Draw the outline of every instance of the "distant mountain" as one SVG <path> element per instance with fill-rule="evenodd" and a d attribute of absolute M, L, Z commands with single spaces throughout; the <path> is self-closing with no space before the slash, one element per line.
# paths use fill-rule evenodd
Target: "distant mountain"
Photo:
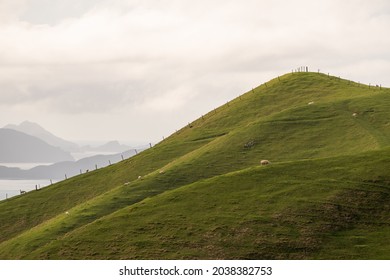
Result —
<path fill-rule="evenodd" d="M 23 170 L 19 168 L 0 166 L 0 179 L 53 179 L 60 180 L 65 178 L 65 173 L 68 178 L 89 171 L 108 166 L 108 165 L 116 163 L 122 160 L 133 156 L 136 154 L 135 150 L 130 150 L 119 154 L 107 155 L 98 155 L 85 158 L 75 162 L 71 161 L 59 162 L 48 166 L 44 165 L 38 166 L 28 170 Z"/>
<path fill-rule="evenodd" d="M 108 152 L 119 153 L 130 149 L 131 147 L 129 146 L 120 144 L 118 141 L 109 141 L 111 142 L 107 142 L 107 143 L 97 147 L 85 146 L 80 149 L 87 152 L 91 151 L 96 152 Z"/>
<path fill-rule="evenodd" d="M 11 129 L 4 129 L 0 129 L 0 162 L 9 163 L 39 162 L 46 163 L 51 162 L 70 161 L 74 160 L 70 153 L 48 144 L 42 140 L 28 134 Z"/>
<path fill-rule="evenodd" d="M 35 123 L 27 121 L 25 121 L 18 125 L 10 124 L 3 128 L 12 129 L 36 137 L 55 147 L 58 147 L 65 151 L 74 152 L 79 151 L 80 147 L 76 144 L 72 142 L 62 139 L 54 135 L 39 125 Z"/>

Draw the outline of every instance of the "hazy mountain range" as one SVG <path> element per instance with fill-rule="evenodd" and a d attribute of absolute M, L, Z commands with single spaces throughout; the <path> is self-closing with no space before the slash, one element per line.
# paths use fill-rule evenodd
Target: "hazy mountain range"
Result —
<path fill-rule="evenodd" d="M 79 151 L 80 147 L 76 144 L 65 140 L 58 137 L 54 135 L 37 124 L 29 121 L 23 121 L 20 125 L 10 124 L 5 126 L 4 128 L 15 130 L 38 138 L 46 142 L 46 143 L 55 147 L 58 147 L 65 151 L 72 152 Z"/>
<path fill-rule="evenodd" d="M 19 168 L 0 166 L 0 179 L 6 179 L 10 180 L 15 179 L 52 179 L 59 180 L 71 177 L 83 173 L 107 166 L 118 162 L 124 159 L 126 159 L 136 154 L 135 150 L 129 150 L 119 154 L 105 155 L 98 155 L 86 158 L 76 161 L 67 161 L 55 163 L 51 165 L 41 165 L 27 170 L 23 170 Z"/>
<path fill-rule="evenodd" d="M 66 161 L 71 161 L 73 158 L 70 153 L 48 144 L 42 140 L 36 137 L 15 130 L 3 128 L 4 129 L 0 129 L 0 163 L 20 163 L 33 162 L 42 163 Z"/>
<path fill-rule="evenodd" d="M 114 140 L 115 141 L 110 141 L 105 144 L 101 145 L 102 146 L 93 147 L 89 145 L 83 146 L 79 148 L 79 151 L 84 152 L 117 152 L 117 153 L 130 149 L 131 147 L 119 143 L 118 141 Z"/>
<path fill-rule="evenodd" d="M 65 151 L 70 152 L 107 152 L 118 153 L 130 149 L 131 147 L 121 144 L 117 141 L 110 141 L 103 145 L 97 147 L 93 147 L 89 145 L 81 146 L 75 143 L 60 138 L 56 136 L 39 125 L 35 123 L 27 121 L 25 121 L 18 125 L 10 124 L 5 126 L 4 128 L 15 130 L 36 137 L 53 146 L 58 147 Z"/>
<path fill-rule="evenodd" d="M 128 146 L 120 144 L 118 141 L 111 141 L 103 145 L 96 147 L 88 146 L 80 146 L 75 143 L 59 138 L 35 123 L 26 121 L 18 125 L 10 124 L 0 129 L 0 179 L 61 179 L 66 176 L 69 177 L 91 170 L 109 165 L 119 161 L 123 158 L 127 158 L 135 154 L 136 150 L 132 149 Z M 28 170 L 23 170 L 19 168 L 4 166 L 8 163 L 54 163 L 51 165 L 41 165 Z M 107 155 L 94 155 L 77 161 L 73 158 L 72 153 L 104 153 Z"/>

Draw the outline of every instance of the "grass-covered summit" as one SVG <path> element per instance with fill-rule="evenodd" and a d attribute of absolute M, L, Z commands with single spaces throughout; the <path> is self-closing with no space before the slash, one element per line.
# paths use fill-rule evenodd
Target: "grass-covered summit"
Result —
<path fill-rule="evenodd" d="M 41 190 L 0 202 L 0 259 L 322 259 L 390 259 L 390 105 L 390 89 L 374 87 L 316 73 L 293 73 L 267 82 L 201 117 L 152 148 L 117 164 L 69 179 Z M 272 163 L 265 166 L 259 165 L 264 158 Z"/>

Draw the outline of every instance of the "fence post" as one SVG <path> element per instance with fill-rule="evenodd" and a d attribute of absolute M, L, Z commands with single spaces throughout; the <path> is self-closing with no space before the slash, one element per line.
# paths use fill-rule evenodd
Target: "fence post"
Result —
<path fill-rule="evenodd" d="M 99 169 L 98 168 L 97 164 L 95 164 L 95 170 Z"/>
<path fill-rule="evenodd" d="M 122 154 L 121 156 L 122 160 L 124 160 L 124 156 Z"/>
<path fill-rule="evenodd" d="M 6 199 L 8 199 L 8 193 L 6 193 Z"/>
<path fill-rule="evenodd" d="M 111 161 L 109 159 L 109 165 L 111 165 Z"/>
<path fill-rule="evenodd" d="M 66 173 L 65 176 L 65 180 L 67 180 L 68 179 Z"/>
<path fill-rule="evenodd" d="M 150 142 L 149 144 L 150 148 L 152 148 L 152 144 Z"/>
<path fill-rule="evenodd" d="M 53 184 L 52 181 L 52 179 L 50 179 L 51 186 Z"/>

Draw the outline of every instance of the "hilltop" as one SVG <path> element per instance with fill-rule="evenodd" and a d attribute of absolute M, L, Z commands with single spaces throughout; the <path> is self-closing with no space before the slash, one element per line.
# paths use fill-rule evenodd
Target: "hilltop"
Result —
<path fill-rule="evenodd" d="M 285 259 L 389 259 L 390 215 L 390 89 L 363 85 L 350 81 L 317 73 L 291 73 L 269 81 L 199 118 L 150 149 L 117 164 L 69 179 L 44 189 L 0 202 L 0 258 L 7 259 Z M 264 158 L 272 163 L 266 166 L 259 165 Z"/>

